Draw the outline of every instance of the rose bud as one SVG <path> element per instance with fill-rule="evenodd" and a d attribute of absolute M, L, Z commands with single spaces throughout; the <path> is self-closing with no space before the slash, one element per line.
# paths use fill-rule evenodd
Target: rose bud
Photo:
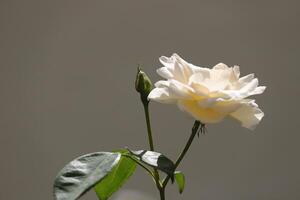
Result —
<path fill-rule="evenodd" d="M 149 100 L 147 98 L 149 94 L 153 88 L 153 86 L 150 79 L 149 78 L 146 74 L 145 72 L 141 71 L 140 67 L 138 67 L 138 69 L 135 82 L 135 87 L 136 91 L 140 93 L 141 99 L 144 104 L 147 103 L 145 104 L 149 103 Z"/>

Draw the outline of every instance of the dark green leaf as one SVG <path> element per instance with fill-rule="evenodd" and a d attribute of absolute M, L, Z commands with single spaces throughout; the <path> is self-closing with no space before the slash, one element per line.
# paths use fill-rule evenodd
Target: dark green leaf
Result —
<path fill-rule="evenodd" d="M 124 184 L 131 175 L 132 175 L 136 168 L 136 163 L 131 159 L 127 157 L 124 156 L 123 155 L 118 163 L 107 176 L 98 183 L 94 188 L 99 200 L 106 200 Z M 123 153 L 129 152 L 126 150 L 123 150 L 118 152 Z"/>
<path fill-rule="evenodd" d="M 179 171 L 177 171 L 173 174 L 175 175 L 175 180 L 179 188 L 180 195 L 183 191 L 185 186 L 185 177 L 183 173 Z"/>
<path fill-rule="evenodd" d="M 134 155 L 137 159 L 144 163 L 148 165 L 164 172 L 169 175 L 173 183 L 174 181 L 174 174 L 175 166 L 173 162 L 168 158 L 160 153 L 152 151 L 142 150 L 138 150 L 140 151 L 130 151 L 130 153 Z"/>
<path fill-rule="evenodd" d="M 54 195 L 56 200 L 73 200 L 77 199 L 90 189 L 107 175 L 119 161 L 121 157 L 121 153 L 97 152 L 82 156 L 74 160 L 65 166 L 59 173 L 55 180 L 54 185 Z"/>

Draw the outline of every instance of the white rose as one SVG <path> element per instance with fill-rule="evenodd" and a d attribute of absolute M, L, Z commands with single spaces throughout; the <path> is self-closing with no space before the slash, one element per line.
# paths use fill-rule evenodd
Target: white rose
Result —
<path fill-rule="evenodd" d="M 240 75 L 239 66 L 229 67 L 221 62 L 211 69 L 199 67 L 189 63 L 176 54 L 173 54 L 170 58 L 162 56 L 159 61 L 165 66 L 158 69 L 156 73 L 168 80 L 163 80 L 156 82 L 155 87 L 150 93 L 148 99 L 163 103 L 177 104 L 180 109 L 192 115 L 195 119 L 199 120 L 203 123 L 216 123 L 222 121 L 226 116 L 230 116 L 240 121 L 243 126 L 253 130 L 263 117 L 264 113 L 258 108 L 258 106 L 253 99 L 249 99 L 249 96 L 263 93 L 266 87 L 264 86 L 258 86 L 258 79 L 254 78 L 254 74 L 250 74 L 246 76 L 239 78 Z"/>

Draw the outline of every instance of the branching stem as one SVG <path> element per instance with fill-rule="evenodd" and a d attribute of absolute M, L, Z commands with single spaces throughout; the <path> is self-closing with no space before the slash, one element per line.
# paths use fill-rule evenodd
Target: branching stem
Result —
<path fill-rule="evenodd" d="M 192 132 L 185 146 L 175 163 L 175 169 L 177 168 L 184 157 L 189 149 L 191 145 L 194 138 L 199 131 L 203 132 L 205 125 L 200 122 L 201 121 L 196 120 L 194 123 L 192 130 Z M 163 190 L 164 190 L 170 178 L 170 176 L 167 176 L 163 182 L 162 184 Z"/>
<path fill-rule="evenodd" d="M 175 169 L 177 168 L 186 154 L 190 147 L 196 135 L 200 132 L 204 133 L 205 129 L 205 124 L 202 124 L 200 121 L 196 120 L 193 125 L 192 132 L 184 148 L 177 159 L 175 163 Z M 161 183 L 160 178 L 157 169 L 153 168 L 153 173 L 149 168 L 145 169 L 152 175 L 156 183 L 157 188 L 159 191 L 161 200 L 165 200 L 165 189 L 167 184 L 171 177 L 168 175 Z M 152 133 L 150 120 L 149 109 L 149 102 L 145 102 L 147 103 L 143 103 L 144 107 L 146 122 L 147 126 L 148 138 L 150 149 L 152 151 L 154 151 L 154 147 Z M 141 167 L 145 168 L 147 167 L 143 166 Z"/>

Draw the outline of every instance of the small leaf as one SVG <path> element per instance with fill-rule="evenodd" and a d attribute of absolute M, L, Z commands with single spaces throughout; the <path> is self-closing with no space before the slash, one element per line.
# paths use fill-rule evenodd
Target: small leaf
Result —
<path fill-rule="evenodd" d="M 185 185 L 185 177 L 183 173 L 179 171 L 177 171 L 173 174 L 175 175 L 175 180 L 179 188 L 179 193 L 181 194 L 183 192 Z"/>
<path fill-rule="evenodd" d="M 168 158 L 162 154 L 157 152 L 144 150 L 134 151 L 129 150 L 130 153 L 134 155 L 137 159 L 144 163 L 148 165 L 164 172 L 168 175 L 169 175 L 172 181 L 173 182 L 174 182 L 174 178 L 175 164 Z"/>
<path fill-rule="evenodd" d="M 54 195 L 56 200 L 73 200 L 77 199 L 90 189 L 107 175 L 119 161 L 121 157 L 121 153 L 97 152 L 82 156 L 74 160 L 68 164 L 60 171 L 55 180 L 54 185 Z"/>
<path fill-rule="evenodd" d="M 127 180 L 134 172 L 136 168 L 136 163 L 131 159 L 124 156 L 123 155 L 118 163 L 105 178 L 94 187 L 96 193 L 99 199 L 100 200 L 106 200 L 124 184 Z M 121 150 L 120 153 L 124 153 L 129 152 L 126 150 Z"/>

